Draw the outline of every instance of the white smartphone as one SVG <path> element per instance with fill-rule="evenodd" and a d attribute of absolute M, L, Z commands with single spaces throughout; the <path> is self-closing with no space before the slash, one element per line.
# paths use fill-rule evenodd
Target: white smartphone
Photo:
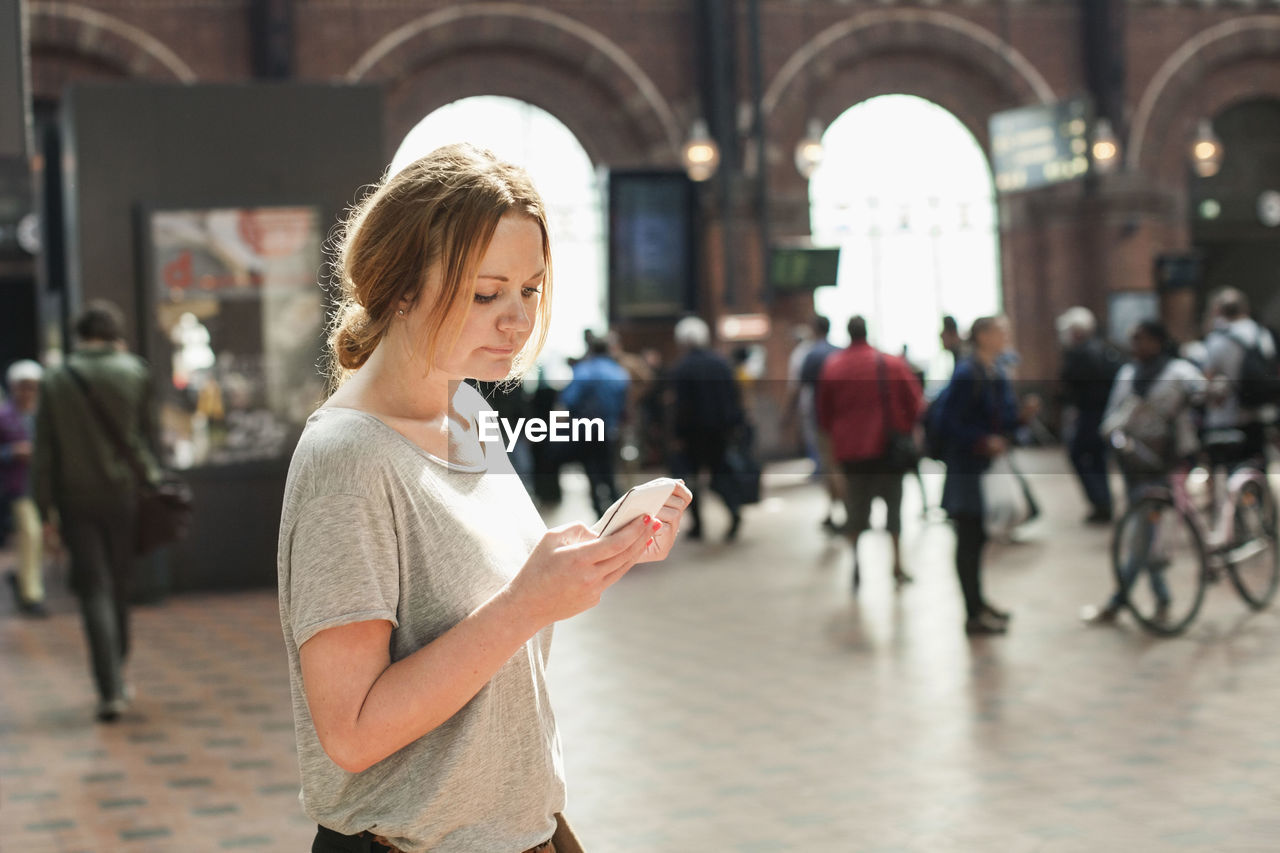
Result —
<path fill-rule="evenodd" d="M 674 490 L 678 481 L 670 478 L 658 478 L 632 488 L 606 510 L 602 517 L 590 528 L 600 536 L 605 536 L 617 531 L 638 517 L 646 515 L 656 517 Z"/>

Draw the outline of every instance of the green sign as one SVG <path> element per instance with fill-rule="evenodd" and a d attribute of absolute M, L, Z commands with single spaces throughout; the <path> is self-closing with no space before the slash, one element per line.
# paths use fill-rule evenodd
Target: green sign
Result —
<path fill-rule="evenodd" d="M 839 247 L 772 246 L 770 251 L 769 266 L 769 281 L 777 291 L 811 291 L 819 287 L 836 285 L 840 253 Z"/>

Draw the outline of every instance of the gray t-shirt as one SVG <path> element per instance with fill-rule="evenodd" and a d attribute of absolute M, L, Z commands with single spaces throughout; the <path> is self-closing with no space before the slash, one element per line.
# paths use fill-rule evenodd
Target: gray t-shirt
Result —
<path fill-rule="evenodd" d="M 286 486 L 278 550 L 279 604 L 290 672 L 304 811 L 320 824 L 348 835 L 371 829 L 410 853 L 518 853 L 549 839 L 565 803 L 560 742 L 543 675 L 552 629 L 533 637 L 472 700 L 441 726 L 359 774 L 347 773 L 328 758 L 317 737 L 304 692 L 297 649 L 320 630 L 361 621 L 391 621 L 391 660 L 398 661 L 439 637 L 497 592 L 517 573 L 546 528 L 498 443 L 485 446 L 486 465 L 466 468 L 431 455 L 376 418 L 352 409 L 322 408 L 310 417 L 293 457 Z M 487 407 L 472 388 L 460 390 L 472 408 Z"/>

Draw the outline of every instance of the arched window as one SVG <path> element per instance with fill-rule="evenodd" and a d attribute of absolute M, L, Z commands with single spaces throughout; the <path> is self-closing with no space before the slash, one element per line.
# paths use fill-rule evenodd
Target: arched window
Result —
<path fill-rule="evenodd" d="M 589 158 L 573 133 L 551 114 L 529 103 L 506 97 L 480 96 L 459 100 L 433 111 L 408 133 L 390 164 L 395 171 L 442 145 L 464 140 L 488 149 L 501 158 L 526 168 L 547 205 L 551 235 L 555 289 L 552 324 L 541 361 L 550 380 L 565 380 L 570 374 L 566 359 L 583 354 L 585 330 L 606 331 L 606 306 L 602 184 Z"/>
<path fill-rule="evenodd" d="M 975 319 L 1000 309 L 998 236 L 993 180 L 988 161 L 976 139 L 954 115 L 928 100 L 905 95 L 875 97 L 843 112 L 823 134 L 824 159 L 810 180 L 811 230 L 816 243 L 842 246 L 838 285 L 815 292 L 815 307 L 832 321 L 832 342 L 847 343 L 847 318 L 859 313 L 867 319 L 872 343 L 895 354 L 907 346 L 912 361 L 924 368 L 940 354 L 940 317 L 953 314 L 963 331 Z"/>

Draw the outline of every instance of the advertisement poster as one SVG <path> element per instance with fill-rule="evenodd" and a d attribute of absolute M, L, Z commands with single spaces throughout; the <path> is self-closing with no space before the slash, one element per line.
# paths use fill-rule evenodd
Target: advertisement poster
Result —
<path fill-rule="evenodd" d="M 149 273 L 156 330 L 153 361 L 169 379 L 160 389 L 158 433 L 168 466 L 181 469 L 287 458 L 306 419 L 323 398 L 325 384 L 319 369 L 326 305 L 320 284 L 322 235 L 318 210 L 301 206 L 148 211 L 146 218 Z"/>

